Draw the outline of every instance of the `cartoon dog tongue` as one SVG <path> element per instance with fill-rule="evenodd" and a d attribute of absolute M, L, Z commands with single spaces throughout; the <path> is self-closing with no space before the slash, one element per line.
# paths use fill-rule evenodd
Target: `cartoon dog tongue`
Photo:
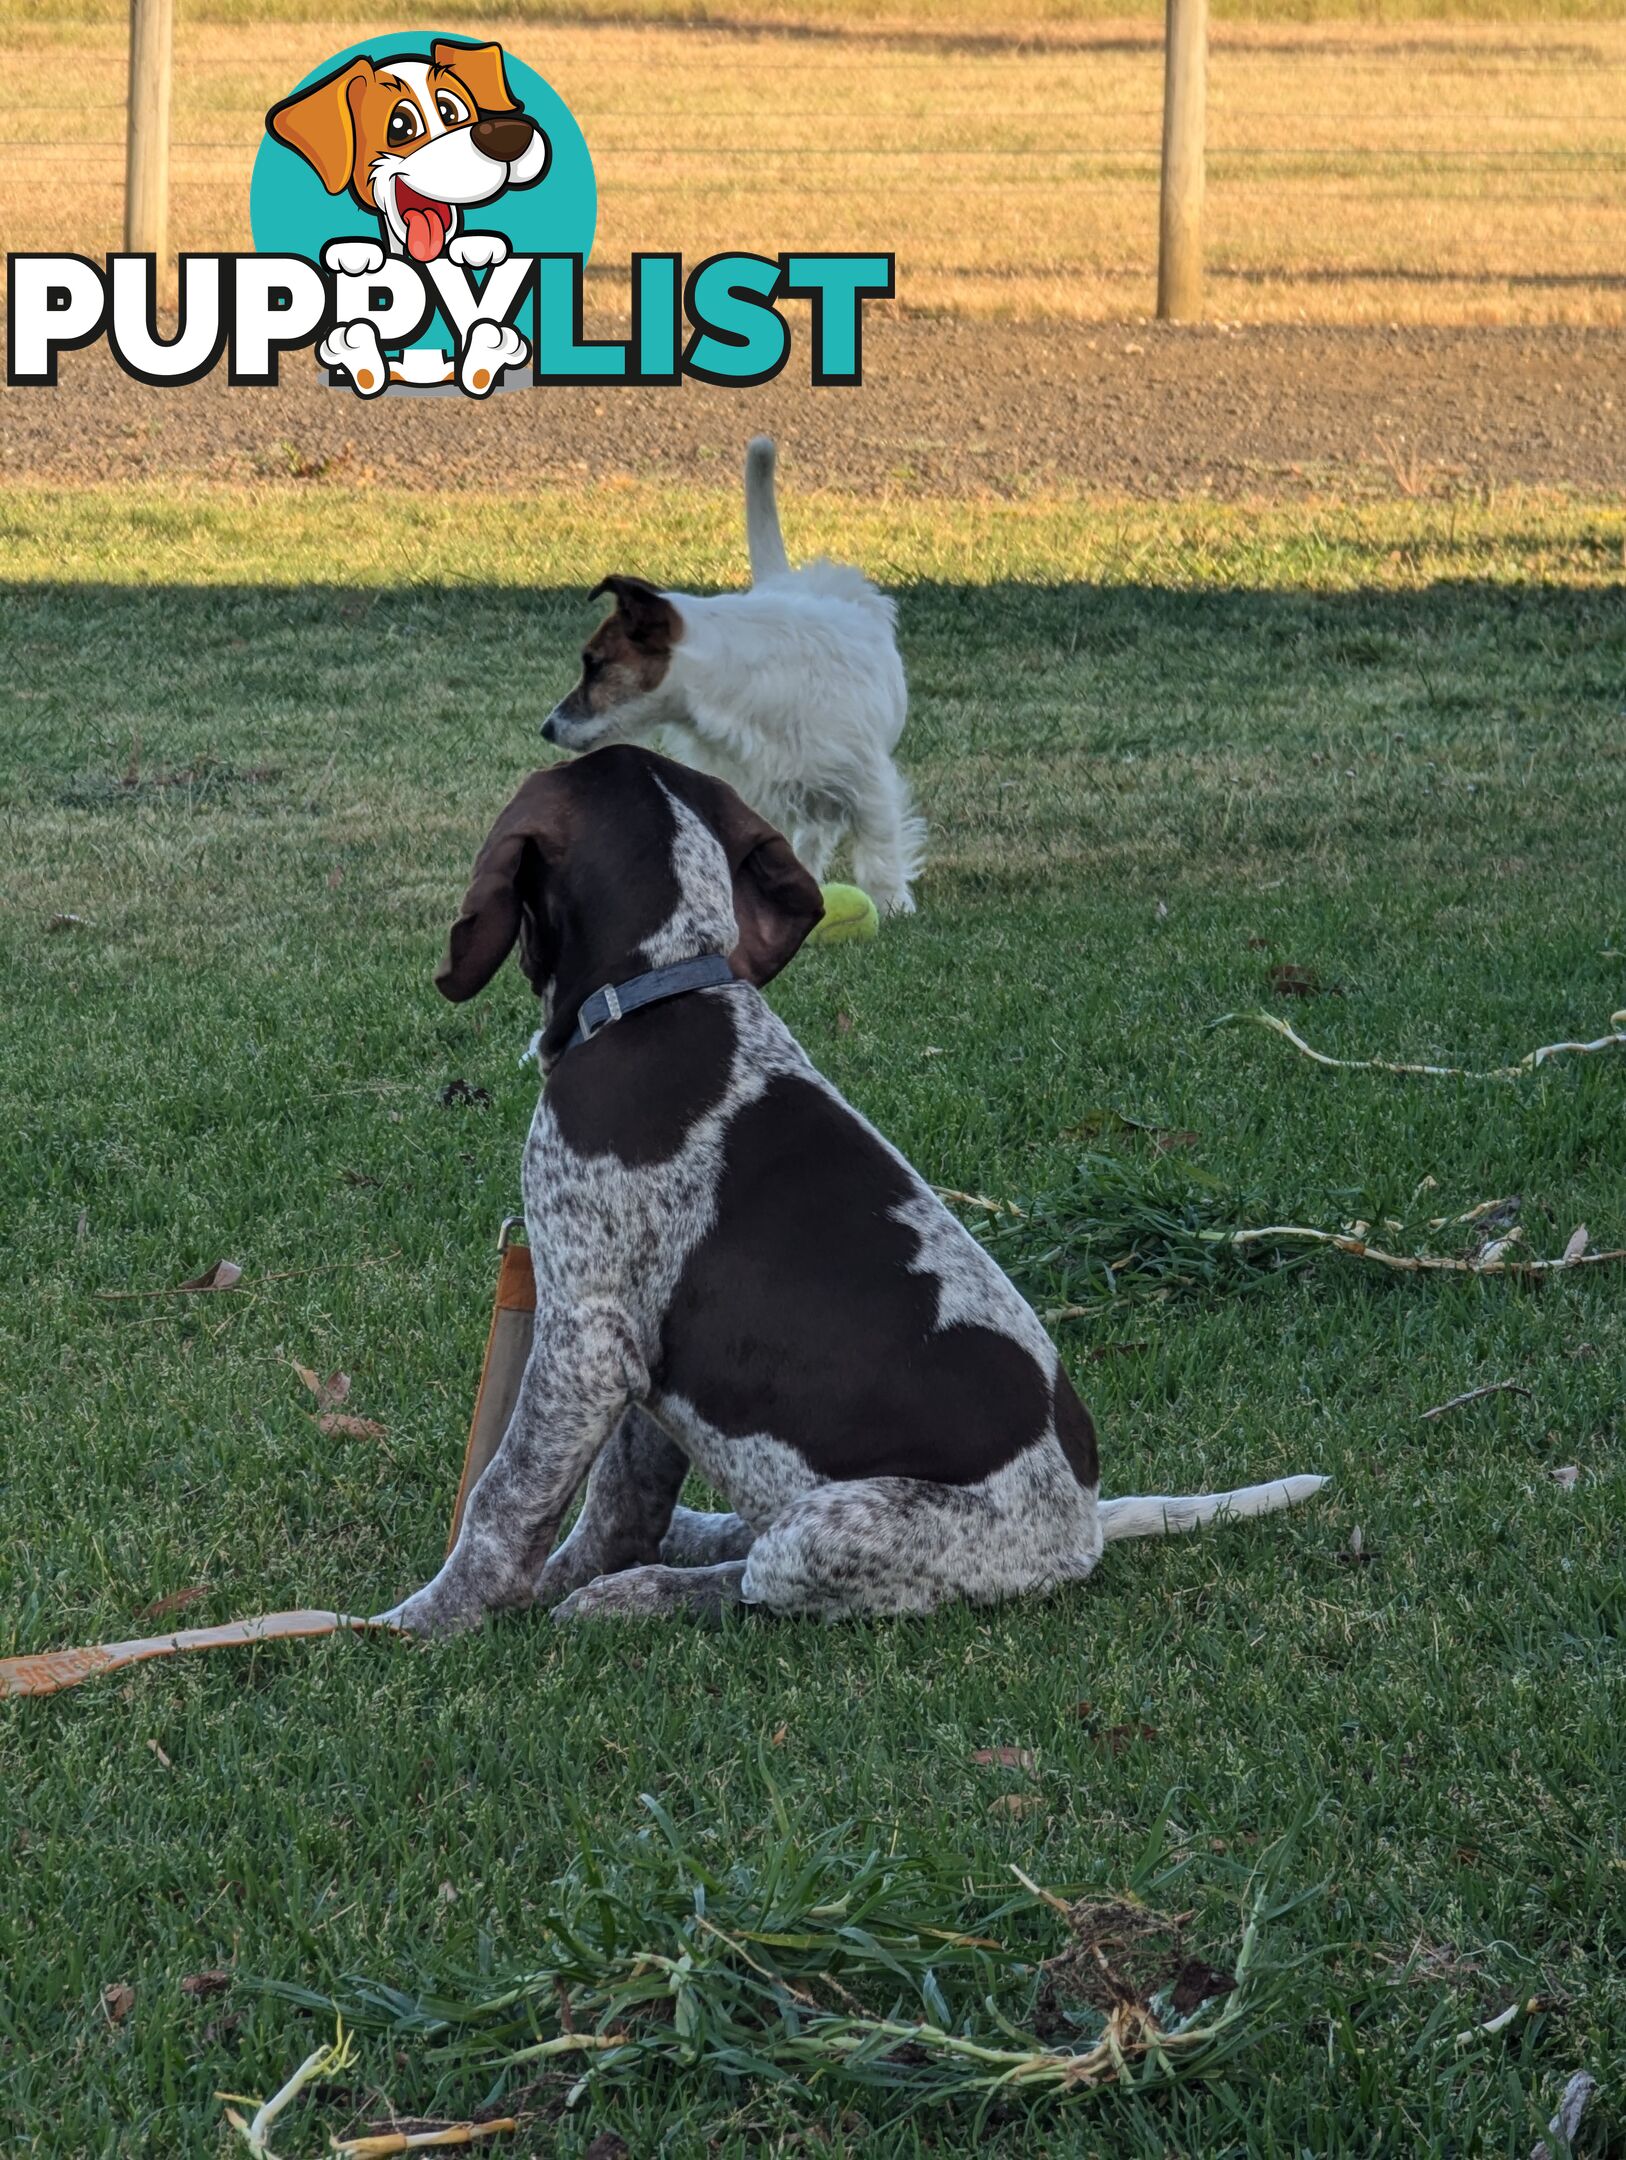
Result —
<path fill-rule="evenodd" d="M 445 228 L 442 217 L 430 209 L 413 206 L 403 209 L 407 250 L 414 260 L 425 264 L 435 259 L 441 251 Z"/>

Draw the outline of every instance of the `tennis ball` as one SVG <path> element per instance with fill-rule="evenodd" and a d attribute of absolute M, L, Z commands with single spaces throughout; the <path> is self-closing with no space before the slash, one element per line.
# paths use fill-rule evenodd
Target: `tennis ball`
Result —
<path fill-rule="evenodd" d="M 821 887 L 825 911 L 807 941 L 818 946 L 874 940 L 879 933 L 879 915 L 874 900 L 858 886 L 831 882 Z"/>

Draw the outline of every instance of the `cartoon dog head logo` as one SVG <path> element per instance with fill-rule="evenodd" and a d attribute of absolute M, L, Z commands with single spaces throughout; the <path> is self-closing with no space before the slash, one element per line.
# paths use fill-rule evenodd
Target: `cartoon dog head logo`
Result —
<path fill-rule="evenodd" d="M 500 44 L 469 46 L 436 40 L 426 54 L 399 54 L 381 64 L 361 56 L 273 107 L 266 116 L 266 129 L 310 164 L 331 196 L 348 192 L 356 203 L 377 215 L 385 248 L 424 264 L 434 261 L 461 230 L 465 210 L 491 202 L 508 190 L 535 187 L 546 175 L 552 155 L 548 134 L 511 93 Z"/>
<path fill-rule="evenodd" d="M 250 220 L 257 252 L 295 256 L 319 265 L 333 287 L 331 318 L 315 348 L 330 383 L 371 399 L 391 389 L 416 393 L 459 391 L 476 398 L 528 381 L 535 261 L 543 255 L 589 256 L 596 222 L 596 191 L 590 152 L 569 106 L 540 75 L 499 44 L 420 31 L 377 35 L 330 56 L 268 110 L 250 191 Z"/>

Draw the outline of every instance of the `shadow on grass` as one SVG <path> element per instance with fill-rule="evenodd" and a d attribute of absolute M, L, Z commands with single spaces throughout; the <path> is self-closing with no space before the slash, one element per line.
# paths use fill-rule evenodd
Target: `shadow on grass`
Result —
<path fill-rule="evenodd" d="M 900 634 L 913 692 L 905 764 L 1061 751 L 1195 753 L 1373 734 L 1425 745 L 1505 727 L 1587 736 L 1616 725 L 1626 665 L 1626 617 L 1609 587 L 1454 577 L 1402 590 L 1376 582 L 1341 591 L 1110 582 L 1117 542 L 1106 544 L 1103 582 L 909 583 L 898 588 Z M 133 585 L 0 584 L 10 633 L 0 689 L 8 724 L 0 741 L 0 799 L 46 801 L 91 817 L 136 800 L 250 799 L 267 779 L 298 787 L 316 762 L 377 771 L 382 760 L 404 784 L 458 797 L 483 784 L 494 795 L 516 771 L 547 758 L 536 727 L 575 675 L 577 646 L 601 612 L 582 587 L 490 585 Z M 1619 542 L 1599 532 L 1566 541 L 1565 569 L 1594 577 L 1618 563 Z M 1338 550 L 1343 568 L 1391 575 L 1406 552 L 1364 539 Z M 1312 580 L 1324 566 L 1307 535 L 1277 572 Z M 1484 559 L 1482 540 L 1431 540 L 1429 554 Z M 1543 539 L 1535 532 L 1502 537 L 1515 559 L 1540 559 Z"/>

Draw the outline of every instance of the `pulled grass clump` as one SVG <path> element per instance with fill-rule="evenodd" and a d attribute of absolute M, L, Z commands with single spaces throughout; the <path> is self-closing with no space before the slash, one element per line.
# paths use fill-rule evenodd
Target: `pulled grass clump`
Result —
<path fill-rule="evenodd" d="M 1576 1225 L 1561 1253 L 1540 1257 L 1524 1252 L 1520 1196 L 1485 1201 L 1453 1215 L 1421 1216 L 1417 1204 L 1436 1182 L 1427 1177 L 1416 1187 L 1405 1215 L 1345 1221 L 1336 1228 L 1246 1220 L 1260 1211 L 1252 1196 L 1199 1167 L 1160 1156 L 1145 1162 L 1092 1153 L 1077 1159 L 1066 1182 L 1024 1203 L 938 1187 L 941 1196 L 968 1213 L 973 1230 L 1050 1325 L 1093 1316 L 1115 1304 L 1199 1292 L 1208 1299 L 1249 1290 L 1269 1278 L 1310 1265 L 1318 1255 L 1344 1255 L 1398 1274 L 1500 1276 L 1535 1282 L 1562 1272 L 1626 1263 L 1626 1247 L 1592 1250 L 1586 1224 Z M 1470 1234 L 1465 1249 L 1443 1253 L 1433 1248 L 1439 1238 Z"/>
<path fill-rule="evenodd" d="M 703 1858 L 656 1800 L 643 1796 L 653 1823 L 616 1866 L 595 1858 L 587 1838 L 537 1922 L 539 1954 L 532 1968 L 494 1990 L 487 1975 L 464 1991 L 416 1991 L 353 1977 L 331 1992 L 268 1981 L 269 1992 L 424 2051 L 437 2070 L 492 2079 L 490 2103 L 527 2072 L 569 2067 L 568 2106 L 593 2087 L 700 2069 L 727 2080 L 883 2090 L 915 2106 L 959 2100 L 1057 2099 L 1114 2086 L 1139 2092 L 1233 2066 L 1271 2021 L 1273 1989 L 1260 1957 L 1261 1930 L 1278 1914 L 1256 1893 L 1225 1971 L 1191 1954 L 1183 1930 L 1191 1915 L 1161 1916 L 1135 1900 L 1066 1902 L 1013 1869 L 1019 1887 L 966 1916 L 964 1884 L 943 1861 L 855 1847 L 848 1827 L 803 1846 L 785 1832 L 759 1859 L 718 1866 Z"/>
<path fill-rule="evenodd" d="M 1306 1262 L 1284 1244 L 1235 1242 L 1234 1232 L 1261 1212 L 1257 1194 L 1168 1153 L 1140 1159 L 1093 1151 L 1077 1157 L 1066 1180 L 1017 1205 L 955 1195 L 977 1212 L 975 1232 L 1048 1322 L 1138 1296 L 1201 1292 L 1208 1296 L 1241 1293 Z"/>

